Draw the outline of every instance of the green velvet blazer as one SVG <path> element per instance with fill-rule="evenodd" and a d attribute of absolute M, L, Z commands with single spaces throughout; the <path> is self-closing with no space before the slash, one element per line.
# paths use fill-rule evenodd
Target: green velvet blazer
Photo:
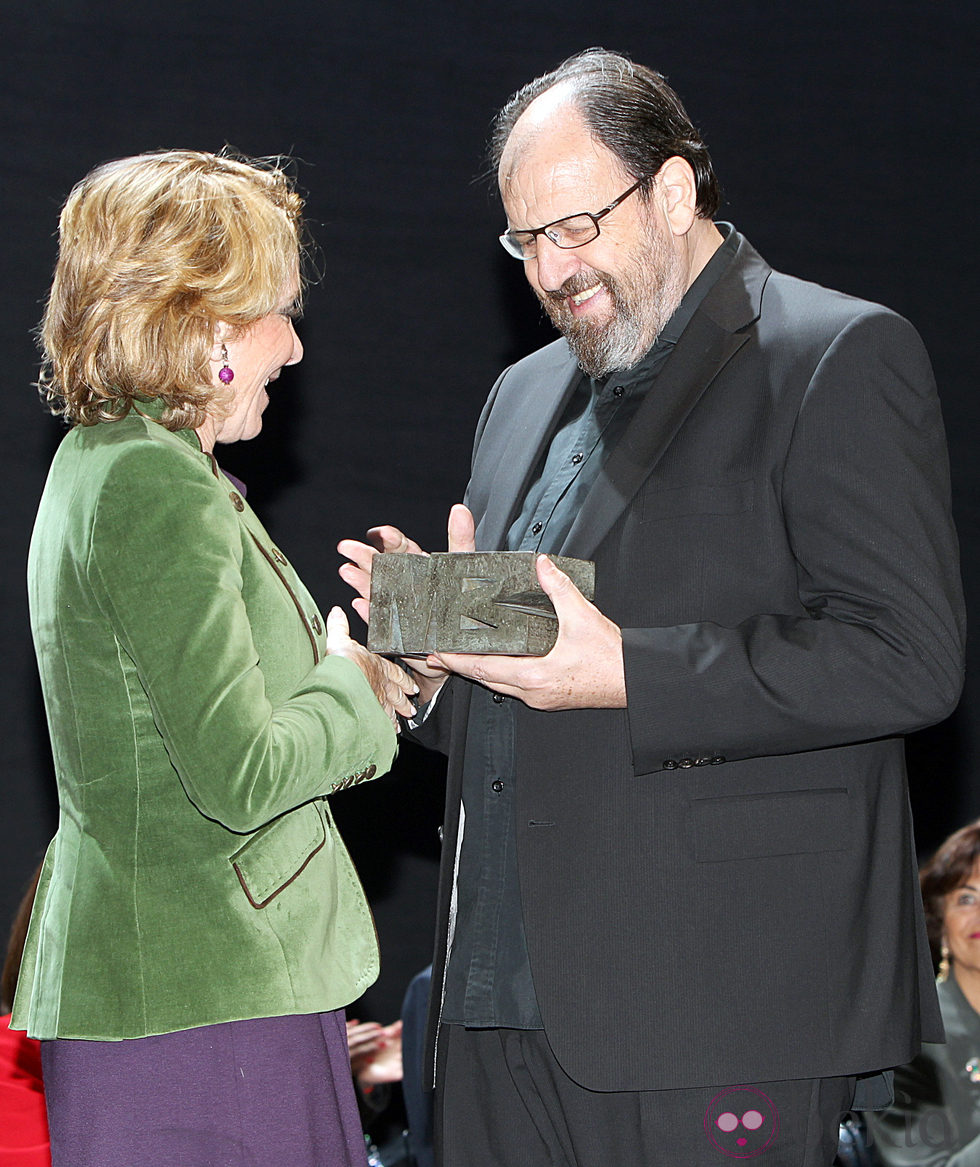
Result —
<path fill-rule="evenodd" d="M 169 432 L 155 420 L 152 403 L 120 421 L 72 429 L 55 456 L 39 510 L 28 561 L 31 617 L 58 783 L 61 821 L 44 862 L 15 1001 L 13 1024 L 38 1038 L 126 1039 L 232 1020 L 330 1010 L 354 1000 L 378 975 L 377 937 L 363 891 L 331 817 L 326 795 L 386 771 L 396 751 L 395 731 L 359 669 L 347 659 L 326 656 L 324 622 L 308 592 L 241 497 L 190 431 Z"/>

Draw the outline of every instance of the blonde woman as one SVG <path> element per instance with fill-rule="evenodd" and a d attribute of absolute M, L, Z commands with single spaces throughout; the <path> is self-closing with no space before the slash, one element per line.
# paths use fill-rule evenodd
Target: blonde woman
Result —
<path fill-rule="evenodd" d="M 72 425 L 53 460 L 28 559 L 31 617 L 58 781 L 61 821 L 44 863 L 15 1002 L 13 1024 L 41 1039 L 54 1166 L 364 1163 L 364 1150 L 352 1091 L 342 1009 L 377 976 L 377 941 L 362 891 L 331 817 L 326 795 L 386 771 L 395 751 L 394 715 L 412 710 L 405 675 L 352 641 L 339 609 L 323 620 L 312 598 L 214 457 L 217 445 L 257 436 L 273 383 L 303 352 L 293 322 L 301 301 L 301 200 L 280 168 L 204 153 L 173 151 L 128 158 L 98 167 L 73 189 L 61 216 L 59 257 L 43 327 L 45 395 Z"/>

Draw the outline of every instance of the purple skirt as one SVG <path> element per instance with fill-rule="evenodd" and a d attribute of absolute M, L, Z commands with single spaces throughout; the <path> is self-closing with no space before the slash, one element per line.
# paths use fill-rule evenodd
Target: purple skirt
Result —
<path fill-rule="evenodd" d="M 366 1153 L 352 1082 L 343 1010 L 325 1013 L 239 1021 L 124 1041 L 57 1040 L 42 1042 L 42 1060 L 50 1130 L 53 1167 L 266 1167 L 365 1167 Z"/>

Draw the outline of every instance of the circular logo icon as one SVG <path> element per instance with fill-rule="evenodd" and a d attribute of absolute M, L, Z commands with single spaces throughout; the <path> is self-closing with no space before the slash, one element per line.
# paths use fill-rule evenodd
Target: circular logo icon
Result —
<path fill-rule="evenodd" d="M 757 1089 L 746 1086 L 736 1086 L 727 1088 L 714 1097 L 705 1114 L 704 1123 L 705 1133 L 713 1146 L 727 1156 L 738 1159 L 750 1159 L 762 1154 L 773 1143 L 779 1128 L 778 1111 L 769 1097 Z"/>

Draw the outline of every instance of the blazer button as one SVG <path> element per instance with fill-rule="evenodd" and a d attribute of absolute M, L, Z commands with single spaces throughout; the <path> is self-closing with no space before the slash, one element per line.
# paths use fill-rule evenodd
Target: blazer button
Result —
<path fill-rule="evenodd" d="M 273 547 L 271 553 L 276 562 L 277 562 L 281 565 L 287 565 L 287 559 L 277 548 Z"/>
<path fill-rule="evenodd" d="M 690 758 L 683 758 L 679 763 L 680 768 L 692 768 L 695 764 L 694 760 Z"/>
<path fill-rule="evenodd" d="M 229 493 L 229 497 L 236 511 L 240 512 L 244 512 L 244 502 L 238 493 L 234 491 Z"/>
<path fill-rule="evenodd" d="M 497 779 L 492 782 L 491 787 L 494 792 L 499 793 L 503 791 L 504 787 L 504 783 L 499 779 Z"/>
<path fill-rule="evenodd" d="M 720 755 L 716 755 L 710 759 L 710 764 L 714 765 L 723 764 L 726 760 L 725 756 Z"/>
<path fill-rule="evenodd" d="M 676 760 L 668 759 L 663 762 L 663 768 L 667 770 L 673 770 L 677 768 L 678 764 Z"/>
<path fill-rule="evenodd" d="M 312 618 L 311 624 L 314 631 L 317 635 L 321 635 L 323 630 L 322 624 L 317 614 L 314 614 Z"/>
<path fill-rule="evenodd" d="M 374 778 L 377 772 L 377 766 L 371 763 L 363 772 L 361 776 L 362 780 L 370 780 Z"/>
<path fill-rule="evenodd" d="M 499 705 L 503 703 L 505 699 L 505 695 L 498 692 L 494 692 L 492 696 L 493 702 Z"/>

